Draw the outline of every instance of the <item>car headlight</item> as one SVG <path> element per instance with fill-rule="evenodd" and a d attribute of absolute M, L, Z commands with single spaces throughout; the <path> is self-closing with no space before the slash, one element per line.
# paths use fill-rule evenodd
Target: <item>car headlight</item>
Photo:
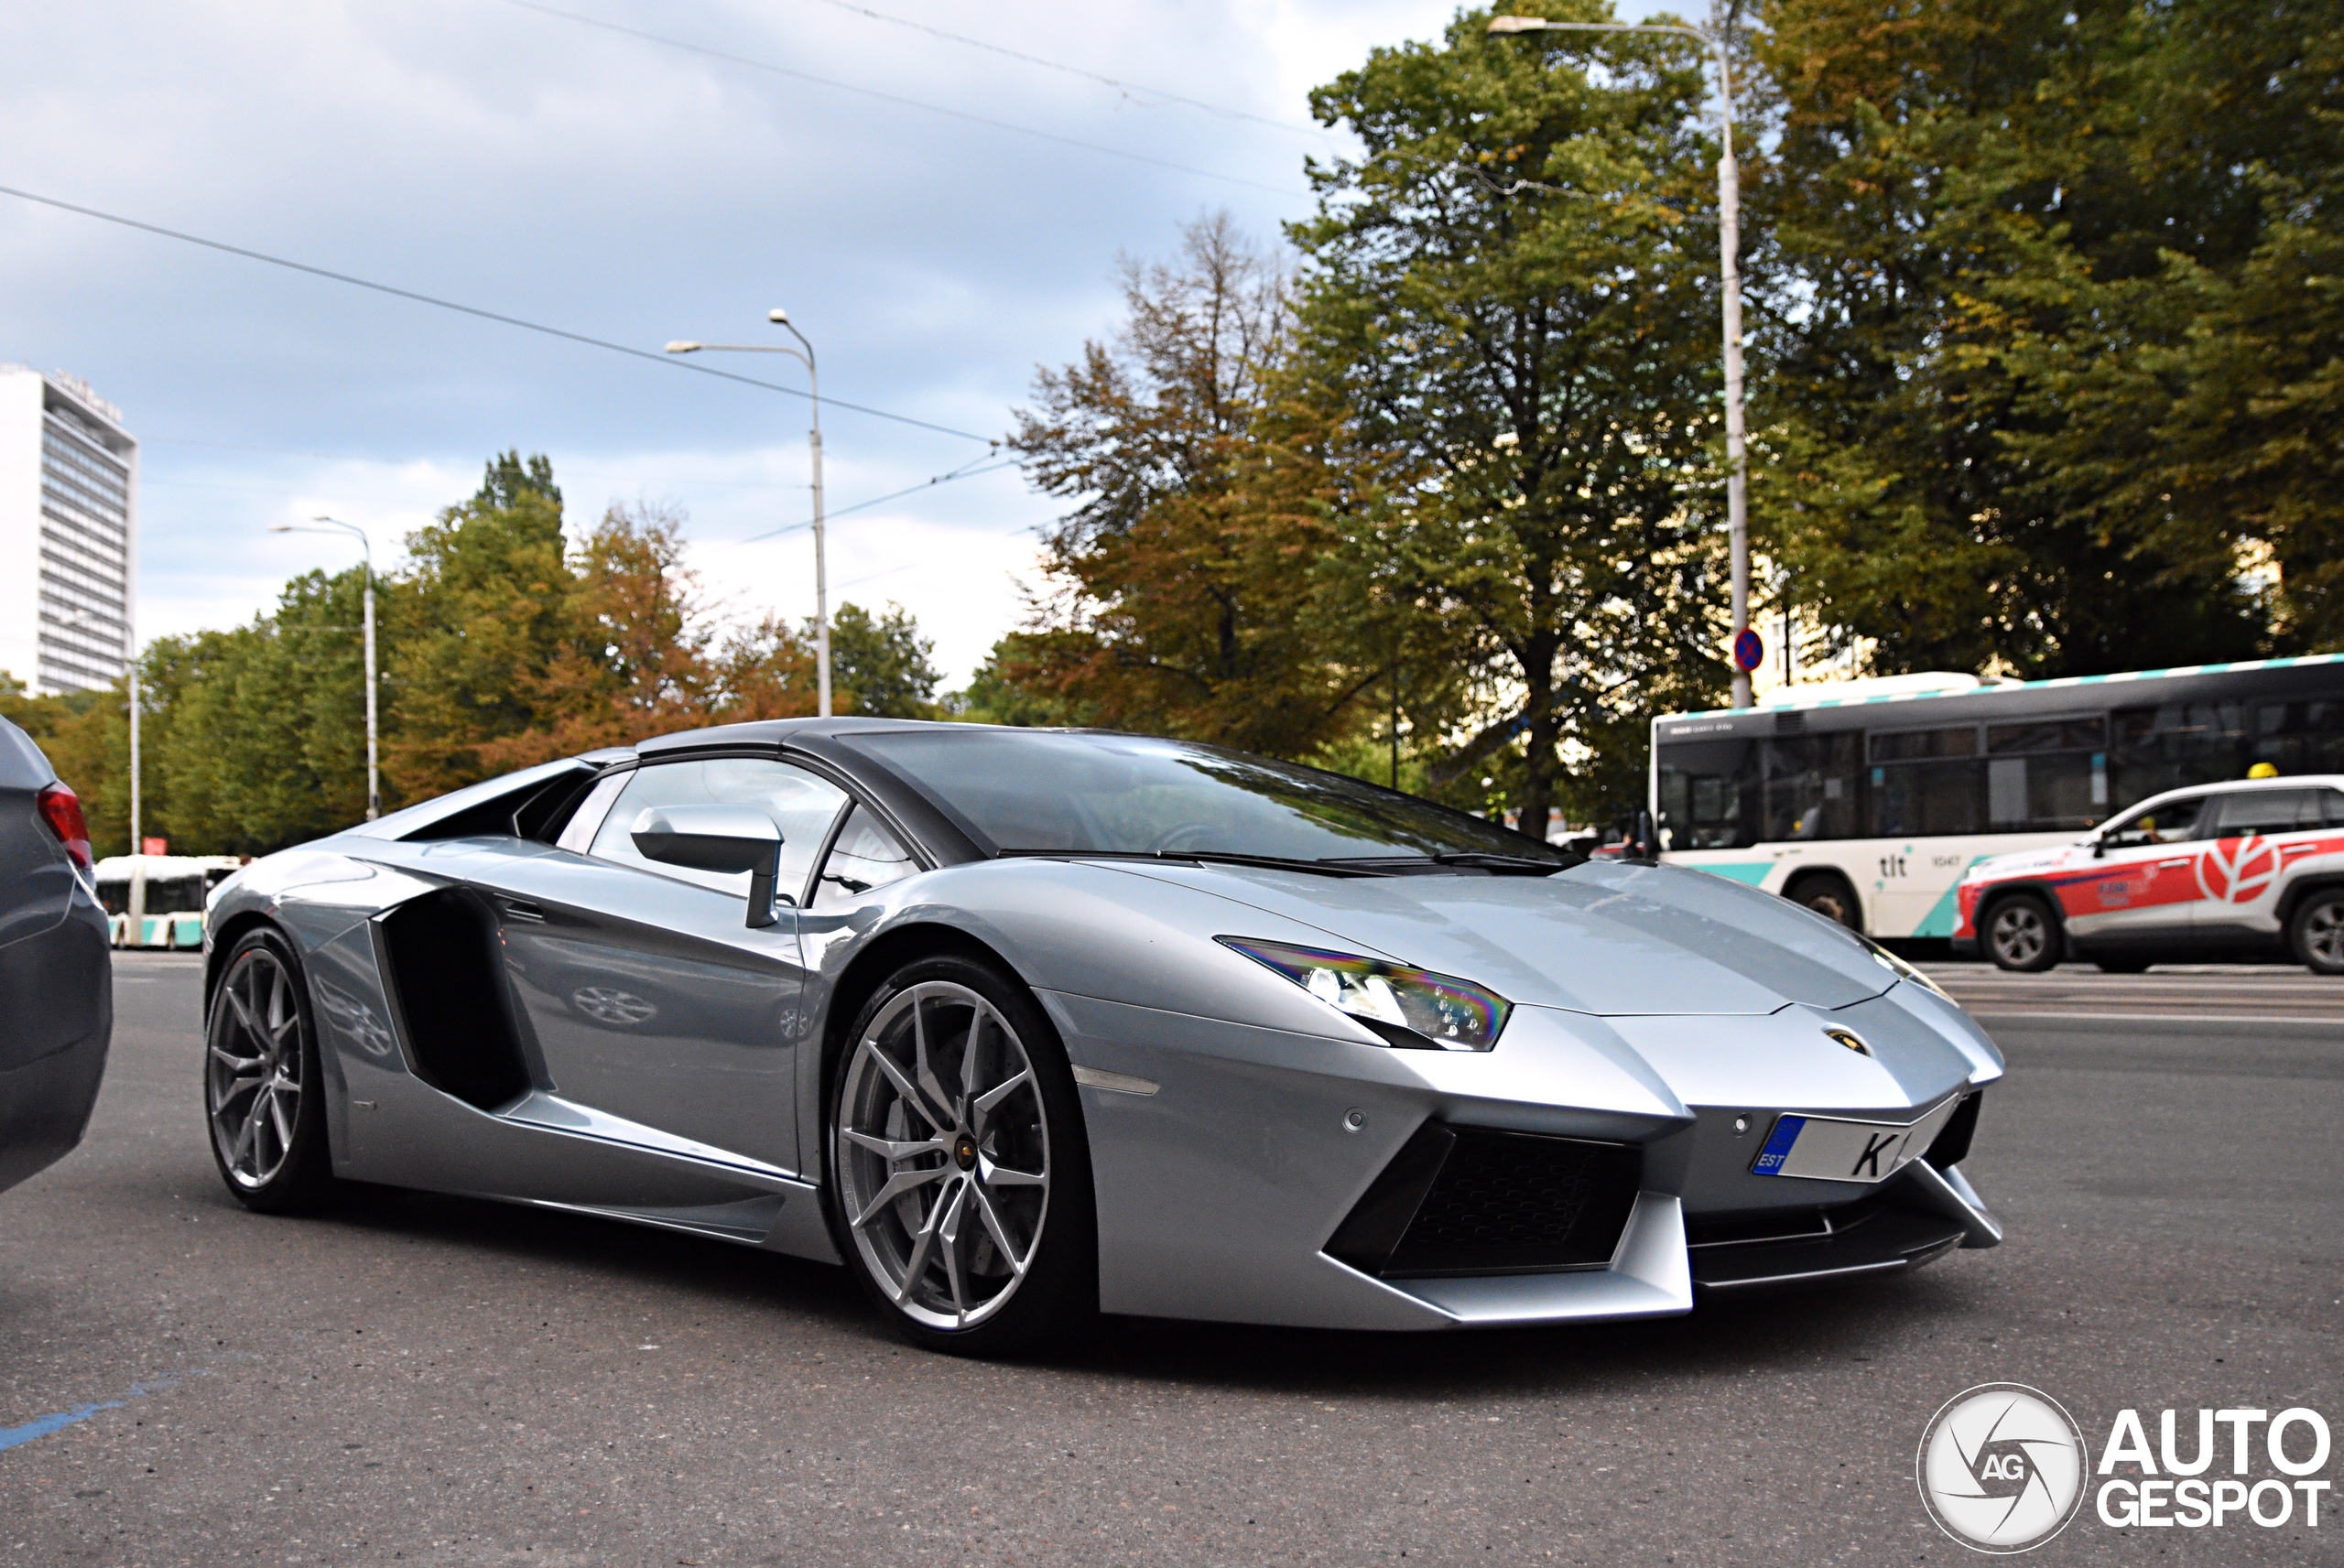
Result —
<path fill-rule="evenodd" d="M 1874 960 L 1888 969 L 1900 979 L 1910 981 L 1959 1006 L 1958 1002 L 1939 985 L 1924 972 L 1867 936 L 1856 934 L 1872 951 Z"/>
<path fill-rule="evenodd" d="M 1257 939 L 1220 936 L 1218 942 L 1275 971 L 1382 1036 L 1389 1044 L 1405 1048 L 1487 1051 L 1494 1046 L 1513 1005 L 1487 988 L 1465 979 L 1345 953 Z"/>

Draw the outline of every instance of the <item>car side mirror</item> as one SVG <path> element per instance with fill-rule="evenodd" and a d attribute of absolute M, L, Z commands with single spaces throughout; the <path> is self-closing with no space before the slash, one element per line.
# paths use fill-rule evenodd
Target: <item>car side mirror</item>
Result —
<path fill-rule="evenodd" d="M 2095 859 L 2104 858 L 2108 848 L 2107 842 L 2104 837 L 2096 837 L 2091 840 L 2092 855 Z"/>
<path fill-rule="evenodd" d="M 751 875 L 745 925 L 755 929 L 776 924 L 776 887 L 783 835 L 766 813 L 754 807 L 724 804 L 646 807 L 638 815 L 629 832 L 637 851 L 652 861 L 712 872 Z"/>

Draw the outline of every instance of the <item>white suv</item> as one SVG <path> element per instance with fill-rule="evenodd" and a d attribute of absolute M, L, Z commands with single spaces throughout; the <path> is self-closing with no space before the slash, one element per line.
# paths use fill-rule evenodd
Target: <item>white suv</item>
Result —
<path fill-rule="evenodd" d="M 2071 953 L 2115 972 L 2135 972 L 2153 962 L 2284 952 L 2320 974 L 2344 975 L 2344 775 L 2317 775 L 2194 787 L 2168 792 L 2132 806 L 2072 847 L 1991 857 L 1970 869 L 1958 890 L 1959 921 L 1952 944 L 1959 954 L 1983 951 L 2002 968 L 2024 971 L 2046 970 Z"/>

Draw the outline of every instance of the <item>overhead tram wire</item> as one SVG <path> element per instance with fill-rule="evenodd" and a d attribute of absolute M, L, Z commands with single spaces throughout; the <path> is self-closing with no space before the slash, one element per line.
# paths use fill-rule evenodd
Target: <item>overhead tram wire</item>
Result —
<path fill-rule="evenodd" d="M 0 194 L 233 255 L 673 368 L 808 400 L 809 393 L 783 384 L 776 384 L 461 303 L 210 239 L 14 188 L 0 186 Z M 877 418 L 998 447 L 996 438 L 835 398 L 828 398 L 825 406 L 847 409 Z"/>
<path fill-rule="evenodd" d="M 932 477 L 922 483 L 831 512 L 827 516 L 831 520 L 921 492 L 944 483 L 1000 471 L 1018 466 L 1024 460 L 1015 458 L 994 461 L 990 453 L 950 471 Z M 730 548 L 763 542 L 812 527 L 810 521 L 788 524 L 754 535 L 722 542 L 719 547 Z"/>
<path fill-rule="evenodd" d="M 539 4 L 535 0 L 499 0 L 502 5 L 793 80 L 835 89 L 888 103 L 1181 173 L 1240 185 L 1285 196 L 1305 196 L 1308 192 L 1198 168 L 1013 123 L 820 76 L 711 47 L 682 40 Z"/>
<path fill-rule="evenodd" d="M 1151 99 L 1193 108 L 1226 118 L 1252 123 L 1324 141 L 1329 139 L 1320 128 L 1239 110 L 1155 88 L 1145 87 L 1096 72 L 856 4 L 852 0 L 819 0 L 824 4 L 854 15 L 921 32 L 936 38 L 1109 86 L 1128 98 L 1143 103 Z"/>

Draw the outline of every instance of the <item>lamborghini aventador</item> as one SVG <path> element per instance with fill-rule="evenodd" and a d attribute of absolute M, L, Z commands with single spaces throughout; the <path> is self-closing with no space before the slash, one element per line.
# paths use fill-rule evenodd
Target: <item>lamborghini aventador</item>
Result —
<path fill-rule="evenodd" d="M 1485 820 L 1348 778 L 1200 744 L 1114 733 L 841 719 L 711 728 L 514 773 L 255 863 L 215 891 L 206 915 L 204 1112 L 222 1179 L 255 1209 L 315 1205 L 348 1181 L 464 1194 L 670 1228 L 844 1265 L 899 1332 L 934 1347 L 988 1353 L 1066 1332 L 1095 1313 L 1385 1330 L 1557 1323 L 1685 1314 L 1701 1294 L 1899 1272 L 2002 1234 L 1960 1166 L 2001 1056 L 1962 1010 L 1902 960 L 1799 906 L 1698 871 L 1579 857 Z"/>

